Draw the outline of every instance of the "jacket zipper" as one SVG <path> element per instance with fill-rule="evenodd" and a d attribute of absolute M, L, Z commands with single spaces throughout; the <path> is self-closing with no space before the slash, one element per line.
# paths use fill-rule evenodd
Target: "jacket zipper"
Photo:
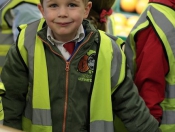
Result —
<path fill-rule="evenodd" d="M 69 78 L 68 80 L 69 75 L 69 71 L 70 61 L 67 61 L 66 64 L 66 69 L 65 67 L 66 75 L 66 83 L 65 96 L 64 109 L 64 116 L 63 123 L 62 132 L 65 132 L 66 124 L 67 110 L 68 96 L 68 82 Z"/>
<path fill-rule="evenodd" d="M 69 78 L 68 80 L 69 75 L 70 63 L 72 59 L 79 50 L 91 37 L 93 33 L 94 32 L 91 32 L 87 40 L 80 45 L 75 52 L 69 61 L 66 61 L 64 57 L 60 55 L 56 52 L 53 50 L 52 49 L 50 45 L 45 41 L 43 40 L 39 37 L 43 42 L 47 44 L 52 52 L 57 55 L 64 59 L 66 63 L 65 72 L 66 70 L 66 80 L 65 95 L 64 110 L 64 117 L 63 121 L 62 132 L 65 132 L 66 128 L 66 124 L 67 112 L 68 98 L 68 84 Z"/>

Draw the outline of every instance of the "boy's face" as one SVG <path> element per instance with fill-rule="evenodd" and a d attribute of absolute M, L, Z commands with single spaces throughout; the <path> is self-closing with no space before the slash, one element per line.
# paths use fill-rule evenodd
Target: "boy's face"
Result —
<path fill-rule="evenodd" d="M 83 3 L 83 0 L 44 0 L 43 3 L 43 5 L 38 5 L 38 7 L 46 21 L 48 25 L 51 29 L 55 38 L 57 40 L 65 42 L 70 40 L 74 38 L 77 32 L 77 31 L 81 24 L 83 20 L 83 19 L 87 18 L 88 15 L 92 5 L 91 1 L 86 4 Z"/>

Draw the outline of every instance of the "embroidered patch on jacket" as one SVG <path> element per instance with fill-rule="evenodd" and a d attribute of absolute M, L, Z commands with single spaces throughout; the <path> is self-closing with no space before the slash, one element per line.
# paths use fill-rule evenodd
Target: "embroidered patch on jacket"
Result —
<path fill-rule="evenodd" d="M 78 78 L 79 81 L 92 82 L 92 77 L 94 69 L 95 61 L 96 52 L 91 50 L 87 53 L 87 54 L 82 57 L 78 64 L 78 71 L 82 73 L 86 73 L 84 74 L 82 74 L 82 76 Z"/>

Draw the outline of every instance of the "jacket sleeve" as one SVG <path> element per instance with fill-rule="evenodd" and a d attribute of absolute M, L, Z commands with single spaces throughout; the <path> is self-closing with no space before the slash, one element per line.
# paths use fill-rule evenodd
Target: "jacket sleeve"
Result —
<path fill-rule="evenodd" d="M 136 37 L 137 38 L 136 45 L 137 45 L 136 52 L 136 61 L 137 69 L 135 74 L 134 81 L 136 85 L 138 88 L 140 96 L 143 98 L 147 106 L 150 110 L 150 113 L 160 122 L 161 122 L 162 114 L 162 109 L 160 105 L 160 103 L 164 100 L 165 96 L 165 90 L 166 84 L 165 77 L 168 71 L 168 62 L 167 62 L 163 47 L 159 39 L 155 33 L 151 26 L 149 26 L 149 27 L 139 32 Z"/>
<path fill-rule="evenodd" d="M 123 81 L 118 87 L 112 95 L 113 108 L 114 114 L 118 116 L 122 121 L 129 132 L 159 132 L 158 123 L 158 121 L 150 114 L 148 109 L 145 104 L 145 103 L 141 97 L 139 96 L 137 88 L 134 83 L 132 79 L 132 77 L 130 71 L 128 67 L 125 68 L 125 77 Z M 117 63 L 118 61 L 113 60 L 113 63 Z M 112 58 L 115 59 L 117 59 L 117 57 Z M 112 77 L 116 76 L 112 74 Z M 113 71 L 114 73 L 114 69 L 113 67 Z M 118 55 L 120 54 L 119 52 Z"/>
<path fill-rule="evenodd" d="M 2 100 L 4 111 L 4 122 L 3 124 L 7 126 L 19 129 L 22 129 L 22 124 L 21 126 L 22 120 L 22 113 L 23 113 L 26 101 L 26 96 L 28 89 L 28 73 L 21 60 L 16 49 L 16 45 L 12 45 L 6 57 L 5 63 L 3 69 L 2 68 L 1 78 L 6 90 L 6 93 L 3 97 L 2 95 Z"/>

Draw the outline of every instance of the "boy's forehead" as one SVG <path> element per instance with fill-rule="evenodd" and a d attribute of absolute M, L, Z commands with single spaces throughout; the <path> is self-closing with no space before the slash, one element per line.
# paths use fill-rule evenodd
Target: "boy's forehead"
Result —
<path fill-rule="evenodd" d="M 82 2 L 80 1 L 84 2 L 84 0 L 65 0 L 63 1 L 73 2 Z M 55 1 L 61 1 L 63 0 L 45 0 L 46 2 Z"/>

